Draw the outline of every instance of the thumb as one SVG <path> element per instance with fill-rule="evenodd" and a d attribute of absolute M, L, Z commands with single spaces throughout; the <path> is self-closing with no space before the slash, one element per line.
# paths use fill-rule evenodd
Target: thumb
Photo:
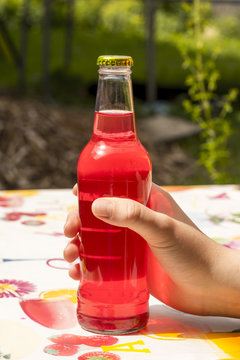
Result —
<path fill-rule="evenodd" d="M 158 213 L 135 201 L 129 199 L 115 198 L 98 198 L 93 202 L 92 207 L 93 214 L 98 218 L 110 224 L 122 227 L 126 227 L 134 231 L 144 238 L 159 262 L 172 279 L 177 283 L 189 282 L 191 286 L 199 281 L 205 282 L 215 257 L 212 259 L 212 255 L 219 251 L 219 246 L 195 227 L 172 218 L 162 213 Z"/>
<path fill-rule="evenodd" d="M 161 241 L 161 246 L 164 247 L 164 243 L 168 246 L 170 245 L 169 241 L 172 237 L 172 235 L 174 220 L 165 214 L 158 213 L 135 201 L 134 200 L 118 198 L 97 198 L 92 205 L 92 211 L 95 216 L 109 224 L 122 227 L 126 227 L 136 232 L 146 240 L 151 247 L 159 247 Z"/>

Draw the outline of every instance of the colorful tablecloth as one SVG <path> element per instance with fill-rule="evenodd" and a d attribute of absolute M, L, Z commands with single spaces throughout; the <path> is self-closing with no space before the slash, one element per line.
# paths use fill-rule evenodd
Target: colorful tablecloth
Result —
<path fill-rule="evenodd" d="M 52 359 L 58 355 L 61 359 L 144 360 L 213 360 L 240 359 L 240 319 L 192 316 L 169 308 L 152 297 L 150 299 L 150 319 L 147 327 L 137 334 L 118 336 L 97 337 L 81 328 L 77 323 L 75 313 L 77 283 L 68 276 L 68 264 L 62 259 L 62 251 L 68 240 L 63 236 L 63 227 L 68 211 L 77 204 L 71 190 L 31 190 L 27 191 L 0 191 L 0 359 L 44 359 Z M 185 187 L 168 188 L 174 198 L 201 230 L 224 246 L 240 249 L 240 192 L 238 186 L 223 186 Z"/>

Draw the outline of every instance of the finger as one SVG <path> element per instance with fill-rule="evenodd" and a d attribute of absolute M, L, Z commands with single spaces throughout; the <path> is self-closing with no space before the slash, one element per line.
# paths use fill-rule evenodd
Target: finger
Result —
<path fill-rule="evenodd" d="M 99 198 L 93 202 L 92 207 L 93 214 L 100 219 L 110 224 L 122 227 L 127 227 L 142 236 L 148 243 L 153 252 L 166 271 L 172 274 L 174 272 L 179 281 L 179 274 L 187 272 L 191 276 L 189 269 L 200 268 L 208 261 L 208 254 L 212 251 L 216 251 L 216 243 L 192 226 L 174 219 L 164 214 L 156 212 L 133 200 L 118 198 Z"/>
<path fill-rule="evenodd" d="M 75 236 L 78 233 L 81 226 L 80 218 L 79 217 L 79 213 L 77 208 L 71 210 L 68 215 L 66 221 L 64 228 L 64 233 L 66 237 L 70 237 L 71 238 Z"/>
<path fill-rule="evenodd" d="M 77 183 L 76 183 L 73 188 L 73 190 L 72 190 L 74 195 L 77 196 L 78 190 L 78 188 Z"/>
<path fill-rule="evenodd" d="M 65 249 L 64 248 L 63 256 L 64 254 L 64 259 L 69 262 L 72 262 L 76 260 L 79 254 L 79 240 L 78 236 L 75 236 L 67 245 Z"/>
<path fill-rule="evenodd" d="M 171 235 L 173 220 L 165 214 L 161 214 L 149 209 L 141 204 L 133 200 L 117 198 L 99 198 L 92 203 L 92 211 L 95 216 L 110 224 L 123 227 L 127 227 L 139 234 L 147 240 L 150 246 L 159 246 L 159 242 L 160 240 L 164 246 L 165 241 L 169 245 L 168 239 Z"/>
<path fill-rule="evenodd" d="M 70 267 L 69 271 L 69 275 L 72 279 L 77 280 L 81 280 L 81 276 L 80 265 L 78 264 L 74 264 L 74 265 Z"/>

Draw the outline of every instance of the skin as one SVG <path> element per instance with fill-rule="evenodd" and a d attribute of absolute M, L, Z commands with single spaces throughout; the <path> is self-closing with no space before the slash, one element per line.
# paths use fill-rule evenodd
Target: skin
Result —
<path fill-rule="evenodd" d="M 150 293 L 164 303 L 178 310 L 197 315 L 210 315 L 234 317 L 240 317 L 240 252 L 222 246 L 203 234 L 187 216 L 168 193 L 153 183 L 148 207 L 132 200 L 119 198 L 100 198 L 94 201 L 92 205 L 93 214 L 98 218 L 110 224 L 129 228 L 143 237 L 149 245 L 148 258 L 148 284 Z M 65 235 L 71 239 L 64 251 L 64 259 L 71 263 L 78 257 L 78 247 L 79 243 L 78 232 L 81 225 L 77 208 L 68 214 L 64 230 Z M 79 264 L 75 264 L 70 268 L 69 275 L 74 279 L 79 280 L 80 276 Z M 73 192 L 77 197 L 77 184 L 73 187 Z"/>

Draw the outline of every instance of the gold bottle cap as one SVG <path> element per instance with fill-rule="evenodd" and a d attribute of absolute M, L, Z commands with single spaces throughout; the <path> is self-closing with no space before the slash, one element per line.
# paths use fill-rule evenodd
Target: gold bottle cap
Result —
<path fill-rule="evenodd" d="M 133 60 L 131 56 L 117 55 L 102 55 L 98 57 L 97 61 L 97 65 L 102 66 L 133 66 Z"/>

